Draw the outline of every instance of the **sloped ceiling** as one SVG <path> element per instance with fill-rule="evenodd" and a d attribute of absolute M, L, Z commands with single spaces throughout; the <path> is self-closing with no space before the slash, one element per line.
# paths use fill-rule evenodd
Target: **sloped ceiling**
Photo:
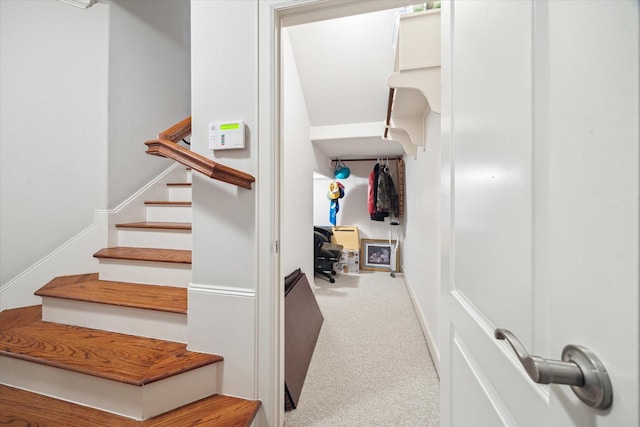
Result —
<path fill-rule="evenodd" d="M 288 27 L 289 33 L 312 129 L 312 135 L 327 134 L 332 136 L 315 139 L 314 143 L 331 157 L 351 158 L 360 156 L 397 155 L 404 153 L 399 143 L 382 139 L 387 108 L 388 88 L 386 81 L 393 68 L 395 52 L 393 48 L 394 38 L 394 21 L 396 9 Z M 314 132 L 314 128 L 330 130 L 334 127 L 352 129 L 348 136 L 341 137 L 339 132 Z M 372 126 L 372 122 L 378 122 L 379 126 Z M 380 130 L 372 132 L 372 128 Z"/>

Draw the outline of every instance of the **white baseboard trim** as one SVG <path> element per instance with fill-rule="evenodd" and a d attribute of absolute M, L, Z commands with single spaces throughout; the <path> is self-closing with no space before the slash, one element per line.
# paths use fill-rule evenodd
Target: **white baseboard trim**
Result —
<path fill-rule="evenodd" d="M 166 177 L 178 167 L 185 167 L 178 163 L 174 163 L 156 177 L 150 181 L 140 189 L 124 201 L 114 209 L 96 210 L 97 213 L 103 213 L 112 214 L 121 212 L 133 203 L 134 203 L 148 191 L 157 184 L 162 182 L 165 177 Z"/>
<path fill-rule="evenodd" d="M 165 184 L 173 179 L 181 173 L 187 173 L 181 168 L 185 168 L 181 164 L 175 163 L 170 166 L 132 195 L 113 209 L 106 209 L 96 210 L 96 216 L 99 222 L 104 222 L 107 228 L 107 242 L 108 246 L 118 246 L 118 231 L 115 226 L 117 223 L 123 223 L 140 221 L 146 218 L 146 209 L 144 201 L 149 200 L 160 200 L 168 198 L 168 190 Z"/>
<path fill-rule="evenodd" d="M 427 346 L 434 364 L 435 369 L 439 377 L 440 375 L 440 354 L 438 345 L 433 336 L 426 320 L 426 317 L 421 307 L 413 290 L 413 286 L 407 276 L 406 271 L 403 275 L 404 281 L 418 318 L 422 330 L 426 340 Z"/>

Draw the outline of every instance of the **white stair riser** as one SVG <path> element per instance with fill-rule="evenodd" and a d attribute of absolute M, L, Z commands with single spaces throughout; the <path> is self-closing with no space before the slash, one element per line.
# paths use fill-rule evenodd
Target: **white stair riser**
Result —
<path fill-rule="evenodd" d="M 137 261 L 110 259 L 100 259 L 99 270 L 99 278 L 102 280 L 128 282 L 146 284 L 163 285 L 179 287 L 188 287 L 192 277 L 191 265 L 174 263 Z"/>
<path fill-rule="evenodd" d="M 191 231 L 185 230 L 168 230 L 146 229 L 128 229 L 120 228 L 118 231 L 118 246 L 153 248 L 166 248 L 188 250 L 192 250 L 192 238 Z"/>
<path fill-rule="evenodd" d="M 192 196 L 191 187 L 175 186 L 169 186 L 169 201 L 192 201 Z"/>
<path fill-rule="evenodd" d="M 187 342 L 188 331 L 186 314 L 175 313 L 87 302 L 47 297 L 42 297 L 43 305 L 42 320 L 47 321 L 132 335 L 141 336 L 183 343 Z"/>
<path fill-rule="evenodd" d="M 147 205 L 146 208 L 146 220 L 149 221 L 172 222 L 192 222 L 192 210 L 191 206 L 169 206 Z"/>
<path fill-rule="evenodd" d="M 209 365 L 142 386 L 138 386 L 127 384 L 9 357 L 0 356 L 0 381 L 4 384 L 121 415 L 138 420 L 144 420 L 211 395 L 217 393 L 217 380 L 221 367 L 220 363 Z"/>

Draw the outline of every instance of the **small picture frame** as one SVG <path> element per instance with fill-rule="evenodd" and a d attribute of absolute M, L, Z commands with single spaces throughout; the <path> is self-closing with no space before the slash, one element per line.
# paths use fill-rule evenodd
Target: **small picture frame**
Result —
<path fill-rule="evenodd" d="M 361 239 L 360 252 L 360 267 L 362 270 L 383 271 L 396 271 L 399 264 L 399 248 L 396 240 L 366 239 Z M 395 248 L 395 257 L 394 255 Z"/>

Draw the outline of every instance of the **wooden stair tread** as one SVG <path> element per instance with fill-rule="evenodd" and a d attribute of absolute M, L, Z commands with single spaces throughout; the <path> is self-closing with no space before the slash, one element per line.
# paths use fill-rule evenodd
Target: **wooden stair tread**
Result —
<path fill-rule="evenodd" d="M 20 316 L 22 309 L 13 309 L 7 318 L 11 319 L 9 328 L 0 322 L 0 355 L 19 359 L 137 386 L 141 386 L 224 360 L 221 356 L 188 351 L 185 344 L 162 340 L 37 320 L 33 320 L 33 309 L 25 310 L 23 322 L 15 322 Z"/>
<path fill-rule="evenodd" d="M 163 262 L 187 264 L 191 264 L 192 256 L 191 250 L 165 249 L 149 248 L 127 247 L 113 247 L 109 248 L 104 248 L 95 253 L 94 257 L 98 258 L 109 259 L 133 260 L 142 261 Z"/>
<path fill-rule="evenodd" d="M 144 201 L 145 205 L 150 205 L 171 206 L 181 206 L 188 207 L 192 206 L 192 202 L 190 201 Z"/>
<path fill-rule="evenodd" d="M 102 427 L 107 426 L 130 427 L 201 426 L 248 427 L 254 418 L 262 402 L 248 400 L 222 395 L 214 395 L 186 405 L 144 421 L 135 420 L 114 414 L 87 407 L 0 384 L 0 425 L 15 425 L 73 427 L 79 426 L 88 427 Z"/>
<path fill-rule="evenodd" d="M 42 297 L 48 297 L 134 308 L 145 309 L 183 314 L 187 314 L 187 289 L 175 287 L 99 280 L 97 273 L 80 275 L 57 277 L 38 290 L 35 294 Z"/>
<path fill-rule="evenodd" d="M 176 186 L 174 187 L 192 187 L 192 184 L 190 183 L 167 183 L 166 185 L 170 187 Z"/>
<path fill-rule="evenodd" d="M 137 222 L 116 224 L 117 228 L 145 229 L 172 230 L 192 230 L 192 224 L 188 222 L 167 222 L 147 221 L 142 222 Z"/>
<path fill-rule="evenodd" d="M 0 331 L 31 322 L 42 320 L 42 305 L 34 305 L 36 306 L 31 306 L 14 309 L 8 309 L 0 312 Z"/>

